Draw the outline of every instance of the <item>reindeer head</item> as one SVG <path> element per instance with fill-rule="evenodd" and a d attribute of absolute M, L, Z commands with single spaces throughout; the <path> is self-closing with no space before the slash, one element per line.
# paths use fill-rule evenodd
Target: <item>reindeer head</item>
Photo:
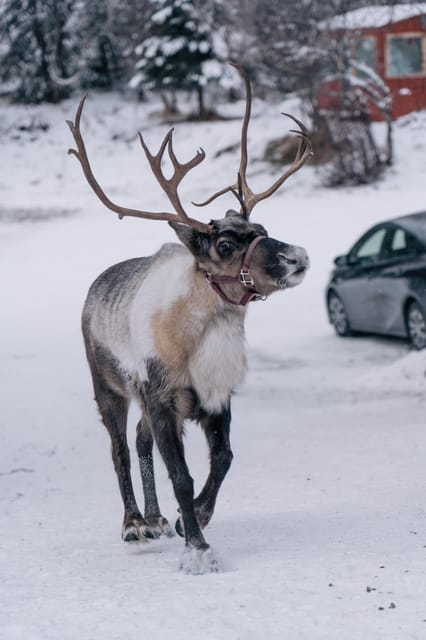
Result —
<path fill-rule="evenodd" d="M 204 223 L 188 216 L 181 203 L 177 189 L 184 176 L 206 158 L 201 148 L 188 163 L 179 163 L 173 149 L 173 128 L 167 133 L 156 156 L 150 152 L 140 132 L 140 141 L 155 176 L 177 213 L 149 212 L 125 208 L 113 203 L 105 194 L 93 175 L 80 131 L 80 119 L 86 96 L 81 99 L 74 123 L 67 121 L 77 146 L 78 151 L 71 148 L 68 152 L 76 156 L 90 185 L 101 201 L 121 218 L 128 216 L 168 221 L 181 241 L 193 255 L 198 269 L 203 272 L 213 288 L 227 302 L 244 306 L 250 301 L 264 298 L 274 291 L 288 287 L 294 287 L 302 281 L 309 266 L 309 261 L 306 251 L 302 248 L 270 238 L 263 226 L 250 222 L 249 217 L 255 205 L 272 194 L 313 155 L 311 142 L 307 130 L 299 120 L 287 114 L 301 129 L 295 132 L 300 139 L 295 159 L 287 171 L 263 192 L 255 194 L 247 184 L 246 173 L 248 159 L 247 148 L 247 133 L 251 110 L 251 86 L 246 72 L 239 65 L 234 65 L 244 79 L 246 90 L 246 106 L 241 135 L 241 158 L 236 183 L 220 190 L 202 203 L 192 203 L 196 206 L 208 205 L 219 196 L 231 191 L 240 203 L 240 211 L 228 211 L 225 218 Z M 173 176 L 165 178 L 161 164 L 166 148 L 173 167 Z"/>

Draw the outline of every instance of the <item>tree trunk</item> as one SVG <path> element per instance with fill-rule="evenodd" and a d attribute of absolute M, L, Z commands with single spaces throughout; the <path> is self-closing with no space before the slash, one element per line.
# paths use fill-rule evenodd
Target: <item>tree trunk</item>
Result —
<path fill-rule="evenodd" d="M 39 8 L 37 2 L 35 2 L 31 7 L 33 11 L 33 32 L 39 48 L 40 56 L 40 72 L 44 82 L 45 87 L 44 94 L 44 100 L 48 102 L 57 103 L 59 99 L 57 88 L 50 74 L 49 62 L 49 58 L 47 49 L 47 45 L 43 28 L 38 16 Z"/>
<path fill-rule="evenodd" d="M 393 148 L 392 125 L 392 120 L 391 113 L 386 114 L 387 130 L 387 154 L 385 162 L 390 167 L 393 163 Z"/>
<path fill-rule="evenodd" d="M 176 93 L 172 90 L 170 93 L 163 91 L 160 92 L 160 96 L 164 106 L 166 116 L 174 116 L 180 114 L 177 105 L 177 98 Z"/>
<path fill-rule="evenodd" d="M 204 118 L 205 113 L 204 94 L 204 90 L 202 86 L 198 85 L 197 88 L 198 110 L 198 117 L 200 120 Z"/>

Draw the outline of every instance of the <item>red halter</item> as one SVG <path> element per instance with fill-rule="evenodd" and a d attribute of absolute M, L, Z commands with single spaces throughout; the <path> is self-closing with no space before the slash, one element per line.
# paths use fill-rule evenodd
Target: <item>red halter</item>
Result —
<path fill-rule="evenodd" d="M 236 305 L 245 306 L 252 301 L 265 300 L 267 296 L 263 296 L 256 290 L 254 281 L 249 270 L 250 263 L 254 250 L 259 242 L 267 237 L 265 236 L 257 236 L 250 244 L 245 255 L 241 269 L 238 276 L 212 274 L 204 270 L 203 271 L 209 283 L 215 292 L 224 300 L 229 303 Z M 226 295 L 220 287 L 218 283 L 225 283 L 228 282 L 238 282 L 248 289 L 238 301 L 233 300 Z"/>

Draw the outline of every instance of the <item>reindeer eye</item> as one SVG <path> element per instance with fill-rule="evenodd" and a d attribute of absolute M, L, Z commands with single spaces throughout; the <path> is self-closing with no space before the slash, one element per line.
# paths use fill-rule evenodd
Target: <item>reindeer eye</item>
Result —
<path fill-rule="evenodd" d="M 219 242 L 218 243 L 216 248 L 220 256 L 226 256 L 230 255 L 235 248 L 235 246 L 232 242 L 223 240 Z"/>

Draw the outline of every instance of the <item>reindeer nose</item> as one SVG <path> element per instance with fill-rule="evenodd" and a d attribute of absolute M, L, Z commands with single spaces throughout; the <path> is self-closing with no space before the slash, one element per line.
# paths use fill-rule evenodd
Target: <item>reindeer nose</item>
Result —
<path fill-rule="evenodd" d="M 293 266 L 295 270 L 307 270 L 310 265 L 309 257 L 305 249 L 301 247 L 296 246 L 288 245 L 285 250 L 279 253 L 280 261 L 290 266 Z"/>
<path fill-rule="evenodd" d="M 310 260 L 308 255 L 305 249 L 301 247 L 298 247 L 299 256 L 298 257 L 299 268 L 305 270 L 309 269 L 310 265 Z"/>

